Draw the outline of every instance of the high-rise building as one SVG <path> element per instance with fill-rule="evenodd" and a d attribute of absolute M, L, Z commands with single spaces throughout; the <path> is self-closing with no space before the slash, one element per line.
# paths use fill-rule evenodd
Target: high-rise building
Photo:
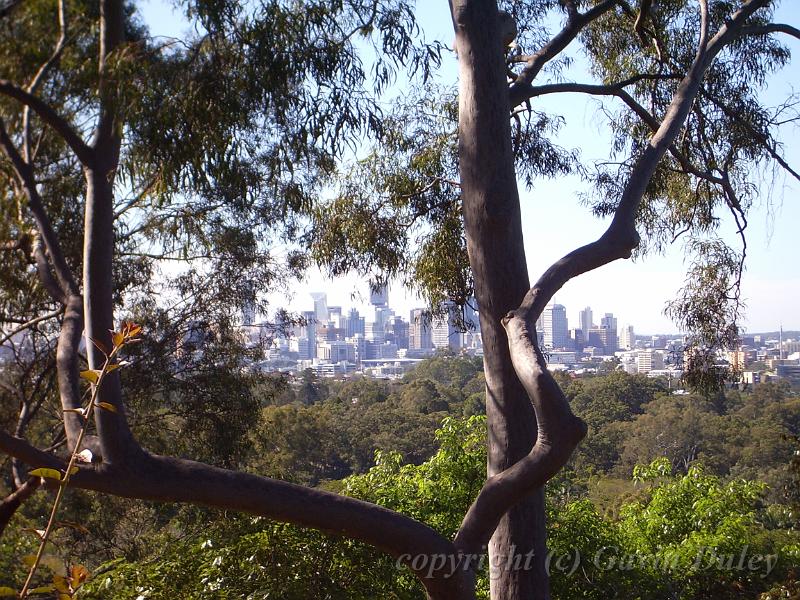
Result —
<path fill-rule="evenodd" d="M 433 347 L 432 334 L 430 324 L 425 317 L 425 312 L 423 308 L 414 309 L 410 312 L 409 329 L 409 350 L 428 350 Z"/>
<path fill-rule="evenodd" d="M 327 303 L 327 294 L 323 292 L 312 292 L 311 296 L 314 302 L 314 310 L 316 317 L 317 323 L 326 323 L 329 319 Z"/>
<path fill-rule="evenodd" d="M 432 343 L 435 348 L 449 348 L 455 350 L 461 349 L 461 332 L 454 326 L 449 313 L 443 315 L 434 317 L 431 324 Z"/>
<path fill-rule="evenodd" d="M 618 340 L 620 349 L 626 350 L 630 350 L 634 349 L 635 345 L 635 338 L 634 329 L 632 325 L 626 325 L 621 328 L 619 332 L 619 338 Z"/>
<path fill-rule="evenodd" d="M 572 343 L 574 350 L 578 351 L 582 351 L 586 344 L 586 340 L 585 333 L 582 329 L 578 328 L 579 329 L 570 329 L 570 336 L 572 339 Z"/>
<path fill-rule="evenodd" d="M 608 344 L 608 336 L 609 330 L 601 327 L 593 327 L 590 328 L 586 337 L 586 346 L 601 349 L 605 354 Z"/>
<path fill-rule="evenodd" d="M 609 354 L 618 351 L 617 324 L 617 320 L 612 313 L 606 313 L 602 319 L 600 325 L 601 329 L 607 330 L 605 352 Z"/>
<path fill-rule="evenodd" d="M 585 309 L 579 312 L 579 328 L 583 331 L 584 337 L 588 340 L 588 331 L 594 327 L 593 320 L 593 316 L 592 309 L 588 305 Z"/>
<path fill-rule="evenodd" d="M 653 370 L 659 370 L 664 368 L 664 356 L 662 352 L 649 350 L 640 351 L 636 353 L 636 361 L 638 373 L 648 373 Z"/>
<path fill-rule="evenodd" d="M 545 347 L 556 349 L 562 349 L 567 347 L 569 343 L 569 330 L 565 307 L 560 304 L 553 304 L 546 307 L 542 314 L 542 319 L 543 341 Z"/>
<path fill-rule="evenodd" d="M 365 338 L 369 341 L 381 344 L 384 342 L 385 330 L 382 322 L 367 322 L 365 328 Z"/>
<path fill-rule="evenodd" d="M 340 328 L 342 327 L 341 323 L 342 317 L 342 306 L 328 306 L 328 319 L 335 327 Z"/>
<path fill-rule="evenodd" d="M 358 334 L 364 337 L 365 331 L 365 321 L 364 317 L 361 317 L 357 309 L 353 308 L 349 311 L 345 323 L 346 337 L 352 337 Z"/>
<path fill-rule="evenodd" d="M 394 343 L 398 349 L 408 349 L 409 345 L 409 324 L 399 316 L 393 316 L 385 326 L 385 340 L 388 342 Z"/>
<path fill-rule="evenodd" d="M 317 324 L 315 311 L 307 311 L 300 313 L 306 323 L 300 329 L 298 337 L 300 341 L 298 351 L 300 360 L 309 360 L 316 357 L 316 332 Z"/>

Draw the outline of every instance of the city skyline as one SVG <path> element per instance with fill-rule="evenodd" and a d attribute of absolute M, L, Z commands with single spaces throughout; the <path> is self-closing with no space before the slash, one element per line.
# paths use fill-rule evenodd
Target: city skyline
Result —
<path fill-rule="evenodd" d="M 581 296 L 580 291 L 589 286 L 580 286 L 577 291 L 568 292 L 562 289 L 549 304 L 563 304 L 566 308 L 571 329 L 577 327 L 579 311 L 588 306 L 592 308 L 595 324 L 599 324 L 599 319 L 606 313 L 611 313 L 618 318 L 618 327 L 633 325 L 637 335 L 678 334 L 682 332 L 656 309 L 657 315 L 653 316 L 635 300 L 626 299 L 621 293 L 618 298 L 607 290 L 595 290 L 594 296 Z M 316 276 L 293 287 L 287 299 L 287 293 L 277 294 L 269 298 L 272 308 L 281 308 L 281 302 L 297 311 L 313 310 L 313 302 L 310 295 L 324 289 L 330 306 L 358 309 L 362 314 L 370 308 L 370 288 L 368 283 L 356 275 L 349 275 L 332 280 L 317 272 Z M 417 295 L 396 283 L 389 283 L 389 306 L 406 319 L 412 309 L 425 308 L 424 301 Z M 778 331 L 782 325 L 784 330 L 800 331 L 800 313 L 793 305 L 791 315 L 772 324 L 767 322 L 770 311 L 765 309 L 761 318 L 765 326 L 744 328 L 743 333 L 762 333 Z M 658 324 L 664 324 L 663 328 L 658 328 Z M 624 310 L 632 307 L 637 310 Z"/>
<path fill-rule="evenodd" d="M 797 309 L 800 297 L 800 271 L 792 259 L 796 253 L 795 227 L 800 221 L 800 184 L 782 173 L 762 172 L 755 165 L 753 177 L 759 184 L 760 193 L 748 219 L 748 258 L 742 280 L 742 297 L 747 305 L 741 324 L 745 332 L 776 331 L 782 324 L 785 329 L 800 329 L 800 316 Z M 553 299 L 569 307 L 589 303 L 598 310 L 613 312 L 645 333 L 676 333 L 678 329 L 661 311 L 682 285 L 686 268 L 680 243 L 670 246 L 664 254 L 616 262 L 570 281 Z M 532 191 L 520 186 L 522 218 L 530 279 L 534 282 L 548 266 L 575 247 L 597 238 L 608 222 L 593 216 L 585 201 L 589 190 L 587 183 L 574 175 L 536 181 Z M 586 164 L 607 160 L 611 141 L 604 124 L 607 115 L 597 103 L 588 103 L 579 95 L 560 95 L 535 99 L 534 109 L 564 116 L 564 125 L 553 141 L 565 148 L 578 148 Z M 305 281 L 292 286 L 291 299 L 276 291 L 272 307 L 290 309 L 312 291 L 327 290 L 333 304 L 345 304 L 355 288 L 369 301 L 368 285 L 361 276 L 349 275 L 333 281 L 312 268 Z M 426 39 L 451 43 L 453 36 L 452 23 L 446 3 L 428 2 L 418 4 L 417 15 Z M 169 4 L 152 1 L 143 6 L 143 16 L 154 35 L 179 36 L 185 28 L 180 12 Z M 793 91 L 794 82 L 800 80 L 800 62 L 794 60 L 766 88 L 764 96 L 777 102 Z M 457 82 L 456 56 L 444 52 L 442 68 L 433 76 L 436 82 L 446 87 Z M 390 290 L 403 313 L 423 304 L 417 296 L 393 283 Z M 591 80 L 582 54 L 572 51 L 573 68 L 563 76 L 577 80 Z M 787 129 L 782 146 L 785 159 L 792 165 L 800 164 L 800 150 Z M 722 213 L 719 234 L 737 249 L 736 226 Z M 781 41 L 796 55 L 800 55 L 800 42 L 788 36 Z M 798 8 L 785 5 L 778 8 L 777 19 L 784 20 Z M 401 80 L 394 88 L 395 94 L 402 94 L 406 86 Z M 613 99 L 604 106 L 615 107 Z"/>

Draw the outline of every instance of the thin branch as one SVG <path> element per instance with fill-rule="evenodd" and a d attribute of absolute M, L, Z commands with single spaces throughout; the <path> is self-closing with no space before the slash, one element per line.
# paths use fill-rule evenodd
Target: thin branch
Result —
<path fill-rule="evenodd" d="M 23 503 L 31 497 L 41 485 L 41 478 L 37 477 L 31 477 L 16 490 L 0 502 L 0 537 L 2 535 L 12 517 Z"/>
<path fill-rule="evenodd" d="M 160 174 L 158 175 L 154 175 L 141 191 L 130 199 L 123 205 L 119 208 L 115 210 L 114 219 L 116 221 L 128 211 L 145 198 L 150 191 L 151 191 L 158 181 Z"/>
<path fill-rule="evenodd" d="M 43 63 L 27 87 L 26 92 L 31 95 L 35 94 L 38 88 L 44 80 L 47 73 L 56 63 L 59 59 L 66 45 L 67 33 L 67 25 L 65 0 L 59 0 L 58 5 L 58 10 L 60 34 L 53 52 L 47 61 Z M 30 132 L 30 105 L 25 104 L 23 110 L 23 155 L 26 162 L 30 163 L 32 160 Z"/>
<path fill-rule="evenodd" d="M 642 197 L 659 161 L 674 142 L 685 121 L 700 90 L 703 75 L 719 52 L 735 38 L 737 32 L 754 12 L 769 4 L 769 0 L 748 0 L 740 8 L 720 29 L 712 39 L 708 39 L 708 19 L 704 18 L 696 56 L 687 74 L 678 87 L 662 122 L 634 166 L 633 173 L 626 185 L 612 221 L 605 233 L 597 240 L 570 253 L 552 265 L 529 292 L 520 307 L 526 318 L 535 322 L 553 295 L 570 279 L 620 258 L 629 258 L 639 239 L 635 226 L 635 215 Z"/>
<path fill-rule="evenodd" d="M 57 345 L 56 354 L 57 375 L 59 394 L 63 414 L 64 428 L 70 451 L 74 450 L 85 420 L 82 416 L 74 411 L 81 408 L 82 404 L 80 385 L 79 348 L 84 328 L 83 309 L 83 298 L 79 295 L 73 295 L 68 298 Z M 90 449 L 96 455 L 103 456 L 93 437 Z"/>
<path fill-rule="evenodd" d="M 631 79 L 617 83 L 604 85 L 596 84 L 566 83 L 552 84 L 537 86 L 530 86 L 527 91 L 530 98 L 557 93 L 579 93 L 597 96 L 612 96 L 620 99 L 648 126 L 653 133 L 657 132 L 661 126 L 661 122 L 634 99 L 632 95 L 622 88 L 630 83 Z M 723 184 L 722 179 L 692 164 L 682 151 L 673 143 L 669 148 L 670 153 L 680 165 L 684 172 L 718 185 Z M 664 77 L 672 79 L 674 75 Z"/>
<path fill-rule="evenodd" d="M 63 254 L 57 237 L 38 191 L 31 166 L 23 160 L 6 131 L 4 123 L 0 118 L 0 145 L 6 155 L 11 161 L 15 172 L 22 186 L 31 211 L 40 234 L 45 244 L 61 288 L 65 295 L 78 294 L 78 287 Z"/>
<path fill-rule="evenodd" d="M 95 154 L 66 120 L 62 117 L 49 105 L 36 96 L 29 93 L 24 89 L 9 81 L 0 79 L 0 93 L 12 98 L 33 109 L 41 119 L 55 130 L 69 146 L 83 165 L 89 167 L 93 165 L 95 160 Z"/>
<path fill-rule="evenodd" d="M 800 174 L 777 152 L 777 144 L 755 128 L 748 122 L 742 119 L 723 102 L 711 94 L 704 93 L 703 97 L 709 100 L 729 118 L 736 119 L 737 123 L 745 127 L 766 150 L 771 157 L 785 170 L 796 179 L 800 182 Z"/>
<path fill-rule="evenodd" d="M 755 35 L 767 35 L 773 33 L 783 33 L 800 40 L 800 30 L 787 24 L 775 23 L 771 23 L 760 26 L 751 26 L 743 27 L 740 32 L 742 36 Z"/>
<path fill-rule="evenodd" d="M 531 56 L 526 65 L 509 88 L 510 103 L 513 108 L 525 100 L 523 91 L 532 82 L 547 63 L 561 53 L 578 35 L 584 27 L 610 10 L 617 4 L 617 0 L 604 0 L 584 13 L 569 10 L 566 26 L 537 52 Z"/>
<path fill-rule="evenodd" d="M 50 262 L 47 257 L 42 237 L 37 232 L 32 249 L 33 258 L 36 265 L 38 277 L 44 288 L 55 301 L 61 304 L 66 304 L 66 295 L 53 275 Z"/>
<path fill-rule="evenodd" d="M 0 337 L 0 347 L 7 341 L 19 333 L 44 321 L 57 317 L 63 312 L 63 308 L 60 308 L 54 311 L 30 320 L 16 328 L 10 332 Z"/>

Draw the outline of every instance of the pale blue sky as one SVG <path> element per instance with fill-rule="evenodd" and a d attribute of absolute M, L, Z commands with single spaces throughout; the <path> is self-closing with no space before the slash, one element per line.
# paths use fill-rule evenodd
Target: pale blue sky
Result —
<path fill-rule="evenodd" d="M 776 330 L 782 322 L 785 329 L 800 329 L 800 257 L 798 251 L 798 236 L 800 232 L 800 184 L 779 172 L 773 182 L 770 177 L 762 187 L 763 196 L 749 217 L 747 270 L 743 280 L 743 296 L 747 304 L 745 327 L 750 331 Z M 680 241 L 663 256 L 651 256 L 639 261 L 619 261 L 570 282 L 556 295 L 556 301 L 565 305 L 571 325 L 577 322 L 577 312 L 589 304 L 597 315 L 612 311 L 621 325 L 631 323 L 638 333 L 670 332 L 676 329 L 662 313 L 664 306 L 682 284 L 685 271 Z M 532 192 L 522 191 L 522 211 L 529 269 L 532 280 L 563 254 L 595 238 L 603 231 L 605 223 L 591 215 L 588 209 L 580 204 L 579 194 L 586 186 L 576 178 L 569 177 L 538 183 Z M 586 160 L 605 158 L 609 141 L 597 102 L 585 96 L 561 96 L 537 100 L 536 108 L 549 110 L 565 116 L 566 124 L 558 140 L 563 147 L 580 149 Z M 364 299 L 351 299 L 354 290 L 367 297 L 367 285 L 354 276 L 332 281 L 312 272 L 305 282 L 296 286 L 292 309 L 311 308 L 310 291 L 328 291 L 330 305 L 361 305 Z M 418 15 L 427 39 L 437 39 L 450 45 L 453 37 L 447 2 L 443 0 L 421 0 Z M 175 17 L 171 18 L 168 3 L 152 0 L 143 4 L 145 18 L 155 35 L 179 35 L 183 27 Z M 778 100 L 800 79 L 800 43 L 787 37 L 786 41 L 797 60 L 774 80 L 766 92 L 768 98 Z M 396 284 L 391 290 L 391 305 L 407 319 L 409 309 L 420 303 Z M 799 132 L 795 129 L 784 132 L 785 154 L 795 168 L 800 167 L 800 151 L 794 142 Z M 783 2 L 787 8 L 779 10 L 778 19 L 797 26 L 800 21 L 800 8 L 793 2 Z M 443 83 L 455 83 L 457 76 L 455 58 L 449 57 L 440 75 Z M 588 75 L 577 66 L 563 74 L 565 80 L 588 81 Z M 724 223 L 722 233 L 732 241 L 734 231 L 730 223 Z"/>

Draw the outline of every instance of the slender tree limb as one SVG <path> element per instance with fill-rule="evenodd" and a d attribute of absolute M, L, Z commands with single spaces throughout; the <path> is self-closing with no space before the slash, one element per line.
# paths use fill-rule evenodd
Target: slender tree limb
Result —
<path fill-rule="evenodd" d="M 51 271 L 51 265 L 46 253 L 44 245 L 41 236 L 37 233 L 33 246 L 32 254 L 36 267 L 39 280 L 52 299 L 62 305 L 66 305 L 66 295 Z"/>
<path fill-rule="evenodd" d="M 72 150 L 84 166 L 91 166 L 94 162 L 95 156 L 92 150 L 66 120 L 62 117 L 49 105 L 36 96 L 29 93 L 24 89 L 7 80 L 0 79 L 0 93 L 14 99 L 31 108 L 44 122 L 52 127 L 62 138 Z"/>
<path fill-rule="evenodd" d="M 741 28 L 741 35 L 745 36 L 752 35 L 768 35 L 774 33 L 783 33 L 800 40 L 800 30 L 787 24 L 777 23 L 770 23 L 770 24 L 759 26 L 749 26 Z"/>
<path fill-rule="evenodd" d="M 60 459 L 52 454 L 44 452 L 33 446 L 25 440 L 11 435 L 5 432 L 0 430 L 0 450 L 10 456 L 18 459 L 31 467 L 45 467 L 59 469 L 65 467 L 65 463 Z"/>
<path fill-rule="evenodd" d="M 563 51 L 578 35 L 584 27 L 610 10 L 617 4 L 617 0 L 604 0 L 593 7 L 585 13 L 579 13 L 576 9 L 570 10 L 568 5 L 568 16 L 566 26 L 537 52 L 531 56 L 526 65 L 509 88 L 510 103 L 513 108 L 525 100 L 523 91 L 536 77 L 545 65 Z"/>
<path fill-rule="evenodd" d="M 608 85 L 594 84 L 568 83 L 570 82 L 527 87 L 528 99 L 540 96 L 556 93 L 579 93 L 597 96 L 610 96 L 619 98 L 655 133 L 661 127 L 661 122 L 639 103 L 623 88 L 630 84 L 630 79 L 626 81 Z M 673 142 L 668 150 L 685 172 L 692 175 L 718 185 L 724 184 L 721 178 L 692 164 Z M 673 78 L 676 76 L 672 75 L 667 78 Z"/>
<path fill-rule="evenodd" d="M 116 122 L 119 117 L 113 102 L 112 91 L 108 85 L 108 60 L 111 55 L 124 41 L 124 22 L 123 5 L 115 0 L 100 0 L 100 42 L 98 67 L 99 75 L 100 112 L 92 146 L 97 149 L 101 157 L 102 164 L 100 168 L 109 171 L 117 167 L 121 141 Z"/>
<path fill-rule="evenodd" d="M 662 122 L 652 137 L 648 146 L 641 154 L 625 187 L 611 223 L 605 233 L 597 240 L 566 255 L 547 270 L 527 295 L 520 308 L 531 322 L 535 322 L 554 294 L 570 279 L 620 258 L 628 258 L 640 240 L 635 225 L 636 211 L 659 161 L 674 142 L 692 108 L 692 104 L 699 93 L 704 73 L 718 53 L 735 38 L 737 32 L 754 12 L 769 4 L 769 0 L 748 0 L 709 41 L 707 10 L 701 10 L 702 30 L 696 56 L 687 74 L 678 87 Z"/>
<path fill-rule="evenodd" d="M 58 61 L 66 45 L 67 33 L 67 25 L 65 0 L 59 0 L 58 5 L 58 11 L 60 31 L 59 37 L 53 52 L 46 62 L 41 65 L 39 69 L 27 87 L 26 92 L 31 95 L 35 94 L 48 72 Z M 26 162 L 31 163 L 32 161 L 30 126 L 30 105 L 25 104 L 23 110 L 23 156 Z"/>
<path fill-rule="evenodd" d="M 121 142 L 118 113 L 113 96 L 113 91 L 108 84 L 108 62 L 111 55 L 124 41 L 124 22 L 123 5 L 117 0 L 100 0 L 100 43 L 98 60 L 99 78 L 99 113 L 92 143 L 98 157 L 92 168 L 85 169 L 86 191 L 83 256 L 83 289 L 84 323 L 89 367 L 96 370 L 104 364 L 105 356 L 97 345 L 112 348 L 111 332 L 114 328 L 114 301 L 113 259 L 115 250 L 114 231 L 114 205 L 113 196 L 114 180 L 119 161 Z M 134 439 L 125 416 L 119 375 L 115 372 L 106 377 L 99 392 L 99 401 L 113 405 L 117 409 L 96 411 L 94 418 L 105 463 L 125 464 L 140 451 Z"/>
<path fill-rule="evenodd" d="M 83 309 L 83 298 L 79 295 L 71 295 L 67 301 L 56 351 L 57 377 L 60 400 L 63 412 L 64 427 L 69 451 L 73 451 L 85 422 L 84 417 L 74 411 L 82 408 L 83 402 L 80 387 L 79 348 L 84 328 Z M 102 456 L 101 450 L 94 436 L 86 436 L 84 446 L 89 448 L 98 458 Z"/>
<path fill-rule="evenodd" d="M 254 475 L 214 467 L 192 461 L 154 455 L 141 450 L 133 461 L 123 466 L 101 465 L 83 467 L 70 479 L 70 486 L 131 498 L 173 502 L 188 502 L 223 509 L 234 510 L 313 528 L 363 541 L 399 559 L 407 561 L 420 554 L 450 556 L 456 555 L 453 544 L 431 528 L 406 516 L 382 507 L 349 497 Z M 447 566 L 427 577 L 428 563 L 417 573 L 432 599 L 468 599 L 472 578 L 471 570 L 458 571 L 449 578 Z M 62 470 L 66 464 L 56 457 L 38 450 L 23 440 L 0 431 L 0 450 L 17 457 L 33 467 L 45 466 Z"/>
<path fill-rule="evenodd" d="M 23 188 L 24 193 L 40 234 L 46 247 L 54 270 L 58 279 L 59 287 L 65 295 L 78 293 L 78 287 L 62 252 L 58 239 L 37 189 L 31 166 L 23 160 L 7 133 L 4 123 L 0 119 L 0 145 L 12 164 L 15 172 Z"/>
<path fill-rule="evenodd" d="M 737 119 L 740 125 L 744 126 L 766 150 L 771 157 L 785 170 L 794 178 L 800 181 L 800 174 L 777 152 L 777 144 L 745 121 Z M 729 118 L 734 119 L 738 116 L 726 104 L 711 94 L 705 92 L 702 97 L 706 98 L 724 113 Z"/>
<path fill-rule="evenodd" d="M 59 316 L 63 311 L 63 307 L 56 310 L 45 314 L 30 320 L 7 333 L 2 335 L 0 338 L 0 347 L 7 341 L 19 333 L 37 325 L 42 322 Z"/>
<path fill-rule="evenodd" d="M 536 335 L 520 311 L 513 311 L 502 321 L 508 336 L 510 352 L 514 368 L 534 406 L 538 431 L 536 442 L 528 455 L 508 469 L 489 478 L 465 516 L 454 542 L 458 550 L 466 554 L 477 552 L 490 538 L 501 517 L 508 509 L 533 491 L 542 486 L 564 466 L 579 443 L 585 437 L 587 430 L 585 423 L 571 412 L 568 401 L 548 370 L 545 358 L 535 343 Z"/>

